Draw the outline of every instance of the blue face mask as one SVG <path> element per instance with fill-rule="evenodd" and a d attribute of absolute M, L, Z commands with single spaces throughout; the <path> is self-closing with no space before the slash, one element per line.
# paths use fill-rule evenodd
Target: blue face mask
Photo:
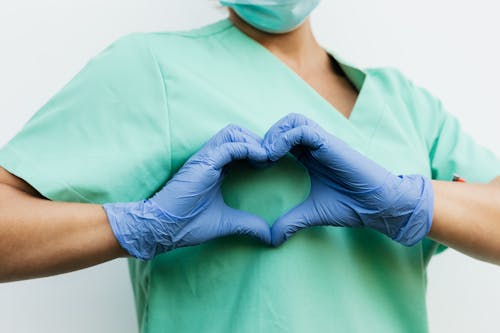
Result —
<path fill-rule="evenodd" d="M 220 0 L 220 3 L 231 8 L 247 23 L 260 30 L 271 33 L 284 33 L 292 31 L 301 25 L 309 15 L 318 5 L 321 0 Z"/>

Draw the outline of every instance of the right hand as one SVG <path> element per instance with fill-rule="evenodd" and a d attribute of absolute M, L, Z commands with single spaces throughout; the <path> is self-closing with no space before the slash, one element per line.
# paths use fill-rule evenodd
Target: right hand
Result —
<path fill-rule="evenodd" d="M 422 240 L 430 230 L 433 221 L 434 199 L 433 187 L 429 178 L 419 175 L 397 175 L 390 172 L 377 163 L 366 157 L 332 134 L 326 131 L 313 121 L 299 114 L 290 114 L 273 125 L 266 135 L 263 144 L 271 161 L 278 160 L 290 152 L 308 169 L 311 180 L 311 191 L 305 201 L 282 216 L 272 226 L 272 242 L 274 246 L 279 246 L 299 230 L 314 226 L 365 227 L 373 229 L 406 246 L 411 246 Z"/>
<path fill-rule="evenodd" d="M 103 205 L 114 233 L 121 246 L 131 255 L 142 260 L 148 260 L 159 254 L 176 248 L 196 245 L 219 237 L 238 234 L 252 236 L 267 244 L 271 242 L 270 228 L 264 220 L 254 215 L 231 208 L 224 203 L 221 191 L 221 186 L 224 176 L 224 167 L 232 161 L 246 159 L 255 163 L 267 163 L 267 153 L 261 145 L 261 139 L 256 135 L 238 126 L 230 125 L 219 132 L 200 149 L 196 154 L 192 156 L 164 187 L 150 199 L 132 203 L 120 203 Z"/>

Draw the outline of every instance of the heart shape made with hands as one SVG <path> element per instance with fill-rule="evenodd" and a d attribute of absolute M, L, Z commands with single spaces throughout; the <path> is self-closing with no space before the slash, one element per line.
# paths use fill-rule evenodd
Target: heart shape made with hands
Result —
<path fill-rule="evenodd" d="M 380 232 L 403 245 L 411 246 L 426 236 L 432 223 L 433 207 L 433 188 L 429 179 L 420 175 L 397 176 L 361 154 L 314 122 L 298 114 L 290 114 L 280 120 L 270 128 L 263 139 L 243 128 L 231 125 L 218 132 L 196 153 L 192 155 L 162 189 L 148 199 L 130 203 L 113 203 L 103 205 L 114 233 L 121 246 L 130 254 L 137 258 L 148 260 L 159 254 L 181 247 L 197 245 L 219 237 L 234 235 L 249 235 L 267 244 L 279 246 L 299 230 L 313 226 L 367 227 Z M 232 180 L 227 176 L 229 163 L 243 159 L 262 167 L 272 165 L 276 167 L 262 172 L 267 176 L 260 178 L 260 186 L 265 184 L 266 188 L 260 188 L 250 173 L 244 173 Z M 268 212 L 264 219 L 247 208 L 254 208 L 256 213 Z"/>
<path fill-rule="evenodd" d="M 254 161 L 249 160 L 243 161 L 234 161 L 227 166 L 225 179 L 221 189 L 226 204 L 233 208 L 253 214 L 263 219 L 270 225 L 273 237 L 273 245 L 279 245 L 300 229 L 308 226 L 309 222 L 305 220 L 306 214 L 302 216 L 294 216 L 292 221 L 287 219 L 287 213 L 295 211 L 301 207 L 311 195 L 312 178 L 308 169 L 300 160 L 305 151 L 314 147 L 303 147 L 309 143 L 302 138 L 306 133 L 300 133 L 308 126 L 318 126 L 313 122 L 299 114 L 290 114 L 271 127 L 262 140 L 263 146 L 268 150 L 274 150 L 270 145 L 277 140 L 281 140 L 281 147 L 269 158 L 271 162 L 266 165 L 255 165 Z M 314 140 L 317 145 L 321 139 L 315 133 L 308 133 Z"/>
<path fill-rule="evenodd" d="M 265 220 L 269 225 L 272 232 L 272 227 L 277 220 L 282 216 L 305 201 L 309 194 L 311 185 L 309 175 L 306 168 L 297 161 L 293 156 L 287 155 L 273 164 L 263 167 L 256 167 L 247 161 L 236 161 L 227 166 L 227 173 L 221 188 L 222 193 L 225 203 L 230 207 L 249 213 Z"/>
<path fill-rule="evenodd" d="M 299 229 L 295 226 L 290 226 L 291 230 L 285 230 L 289 227 L 282 222 L 280 230 L 273 226 L 278 221 L 282 221 L 284 216 L 295 208 L 303 204 L 310 195 L 311 187 L 311 178 L 308 170 L 293 153 L 298 151 L 297 147 L 301 142 L 287 143 L 288 149 L 281 149 L 279 159 L 275 155 L 268 165 L 256 165 L 252 160 L 238 161 L 233 161 L 226 168 L 226 175 L 221 189 L 226 204 L 231 207 L 258 216 L 266 221 L 270 226 L 273 233 L 273 245 L 279 245 L 293 233 Z M 266 140 L 276 140 L 279 136 L 284 135 L 297 124 L 297 119 L 306 120 L 306 118 L 300 115 L 290 114 L 272 127 L 263 139 L 262 144 L 266 146 Z M 288 233 L 283 237 L 276 237 L 281 233 Z"/>

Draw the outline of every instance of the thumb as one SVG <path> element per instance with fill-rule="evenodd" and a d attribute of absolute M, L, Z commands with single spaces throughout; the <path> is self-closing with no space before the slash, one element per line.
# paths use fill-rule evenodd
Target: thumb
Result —
<path fill-rule="evenodd" d="M 308 199 L 294 208 L 279 218 L 273 225 L 271 229 L 272 243 L 273 246 L 278 246 L 282 244 L 298 231 L 313 225 L 315 225 L 315 220 L 314 215 L 315 210 L 311 198 Z"/>
<path fill-rule="evenodd" d="M 225 235 L 245 235 L 253 237 L 268 245 L 271 245 L 271 233 L 270 228 L 267 222 L 258 216 L 226 206 L 223 216 L 225 229 Z"/>

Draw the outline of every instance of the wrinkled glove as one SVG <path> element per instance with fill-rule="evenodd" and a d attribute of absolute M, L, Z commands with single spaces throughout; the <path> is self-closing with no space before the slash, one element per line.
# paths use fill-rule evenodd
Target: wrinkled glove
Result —
<path fill-rule="evenodd" d="M 281 244 L 299 230 L 311 226 L 367 227 L 378 231 L 406 246 L 412 246 L 424 238 L 429 231 L 432 223 L 434 204 L 434 194 L 432 184 L 428 178 L 418 175 L 395 175 L 353 149 L 336 137 L 328 133 L 316 123 L 299 114 L 290 114 L 273 125 L 266 135 L 263 144 L 271 161 L 276 161 L 290 152 L 308 169 L 311 180 L 311 192 L 306 200 L 277 220 L 272 227 L 272 243 L 276 246 Z"/>
<path fill-rule="evenodd" d="M 261 145 L 261 141 L 255 134 L 236 126 L 231 125 L 222 130 L 203 146 L 201 150 L 191 157 L 164 187 L 150 199 L 132 203 L 116 203 L 103 205 L 114 233 L 119 243 L 130 255 L 143 260 L 149 260 L 158 254 L 178 248 L 196 245 L 219 237 L 237 234 L 252 236 L 270 245 L 271 238 L 269 225 L 261 218 L 229 207 L 224 203 L 220 188 L 224 177 L 224 166 L 235 160 L 247 159 L 256 163 L 265 163 L 267 159 L 266 152 Z"/>

